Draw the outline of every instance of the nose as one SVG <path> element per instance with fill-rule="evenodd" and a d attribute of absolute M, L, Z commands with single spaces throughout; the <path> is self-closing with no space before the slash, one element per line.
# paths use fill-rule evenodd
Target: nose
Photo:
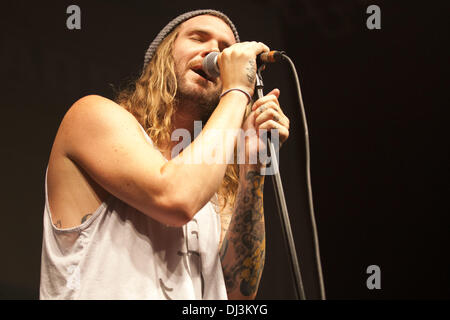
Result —
<path fill-rule="evenodd" d="M 219 48 L 218 47 L 218 42 L 214 40 L 209 40 L 211 41 L 206 42 L 204 47 L 202 50 L 201 55 L 203 58 L 207 55 L 212 52 L 220 52 Z"/>

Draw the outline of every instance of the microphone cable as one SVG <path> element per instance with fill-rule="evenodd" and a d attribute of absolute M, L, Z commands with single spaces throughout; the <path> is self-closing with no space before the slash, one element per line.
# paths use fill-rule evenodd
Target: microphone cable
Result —
<path fill-rule="evenodd" d="M 281 52 L 281 55 L 284 60 L 288 61 L 295 79 L 296 89 L 302 117 L 302 121 L 304 126 L 305 146 L 306 166 L 307 191 L 308 199 L 310 216 L 313 234 L 313 239 L 316 263 L 317 271 L 319 280 L 320 296 L 321 300 L 326 300 L 325 289 L 320 255 L 318 235 L 317 228 L 314 211 L 312 191 L 311 181 L 310 162 L 310 152 L 309 135 L 307 122 L 306 118 L 306 114 L 303 102 L 300 84 L 297 72 L 294 64 L 290 58 L 283 52 Z"/>
<path fill-rule="evenodd" d="M 294 64 L 290 58 L 282 51 L 271 51 L 267 53 L 260 54 L 257 58 L 263 69 L 265 63 L 272 63 L 282 59 L 288 61 L 295 79 L 296 87 L 304 128 L 306 159 L 306 169 L 307 191 L 310 217 L 311 221 L 316 264 L 319 281 L 320 294 L 321 300 L 325 300 L 326 298 L 320 255 L 318 235 L 314 211 L 311 182 L 310 165 L 310 154 L 309 135 L 305 109 L 304 107 L 298 75 Z M 220 71 L 217 65 L 218 52 L 210 52 L 202 62 L 202 67 L 206 74 L 212 77 L 217 77 L 220 75 Z M 303 299 L 304 295 L 303 285 L 297 261 L 293 262 L 294 269 L 298 269 L 294 273 L 294 277 L 297 285 L 296 288 L 299 287 L 299 294 Z M 288 234 L 286 239 L 288 247 L 294 248 L 292 235 Z M 290 230 L 290 226 L 286 229 Z M 298 280 L 296 274 L 298 274 Z"/>

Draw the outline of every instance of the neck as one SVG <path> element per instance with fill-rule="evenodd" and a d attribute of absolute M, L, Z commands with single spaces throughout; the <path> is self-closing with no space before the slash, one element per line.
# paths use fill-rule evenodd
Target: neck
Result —
<path fill-rule="evenodd" d="M 203 127 L 206 121 L 205 116 L 199 108 L 195 105 L 188 103 L 182 104 L 177 105 L 176 111 L 172 117 L 172 121 L 174 129 L 171 133 L 178 129 L 184 129 L 189 131 L 191 143 L 194 138 L 194 121 L 201 121 Z M 171 153 L 174 147 L 178 144 L 182 142 L 181 137 L 179 141 L 171 141 L 168 147 L 164 148 L 162 152 L 167 159 L 171 160 Z"/>

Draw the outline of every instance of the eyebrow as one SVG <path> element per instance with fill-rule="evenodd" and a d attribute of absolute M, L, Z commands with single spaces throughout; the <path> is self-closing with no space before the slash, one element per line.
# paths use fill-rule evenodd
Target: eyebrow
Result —
<path fill-rule="evenodd" d="M 190 30 L 186 33 L 189 35 L 195 34 L 199 34 L 203 36 L 212 37 L 213 35 L 213 33 L 206 29 L 198 28 L 197 26 L 197 28 Z M 222 44 L 224 48 L 231 46 L 231 45 L 232 44 L 225 40 L 219 40 L 219 43 Z"/>

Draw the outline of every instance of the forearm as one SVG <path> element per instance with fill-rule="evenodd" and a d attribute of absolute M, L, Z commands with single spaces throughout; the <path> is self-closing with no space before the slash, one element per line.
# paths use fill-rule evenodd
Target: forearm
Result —
<path fill-rule="evenodd" d="M 246 106 L 249 102 L 245 93 L 234 90 L 229 92 L 222 98 L 199 136 L 177 158 L 181 164 L 171 161 L 160 171 L 171 178 L 175 178 L 178 182 L 178 186 L 173 185 L 180 194 L 177 199 L 185 200 L 187 207 L 186 212 L 191 217 L 208 202 L 221 185 L 229 161 L 224 161 L 220 163 L 196 165 L 182 165 L 192 159 L 202 159 L 204 155 L 208 158 L 215 158 L 215 154 L 222 150 L 227 157 L 233 153 L 236 140 L 237 132 L 242 126 Z M 269 51 L 268 47 L 258 42 L 243 42 L 233 44 L 221 52 L 218 58 L 218 62 L 220 70 L 220 79 L 223 93 L 232 89 L 240 89 L 252 96 L 254 92 L 256 73 L 256 56 L 264 51 Z M 211 139 L 208 136 L 213 129 L 220 133 L 227 131 L 223 138 Z M 223 142 L 223 148 L 217 148 L 217 144 Z M 230 140 L 230 129 L 235 131 Z M 171 179 L 164 179 L 170 182 Z"/>
<path fill-rule="evenodd" d="M 195 140 L 178 155 L 166 163 L 162 168 L 161 173 L 165 179 L 170 184 L 170 189 L 176 192 L 179 197 L 181 202 L 185 203 L 186 208 L 190 208 L 189 212 L 193 215 L 205 205 L 219 188 L 222 182 L 226 169 L 229 162 L 226 157 L 233 154 L 237 135 L 232 135 L 233 132 L 237 133 L 242 124 L 244 116 L 247 98 L 243 93 L 236 92 L 231 92 L 224 96 L 204 127 L 202 131 Z"/>
<path fill-rule="evenodd" d="M 264 176 L 261 176 L 259 169 L 246 166 L 240 173 L 240 182 L 237 196 L 234 208 L 234 213 L 220 250 L 220 255 L 225 282 L 229 299 L 254 299 L 256 295 L 264 265 L 265 253 L 265 231 L 263 201 L 263 196 Z"/>

